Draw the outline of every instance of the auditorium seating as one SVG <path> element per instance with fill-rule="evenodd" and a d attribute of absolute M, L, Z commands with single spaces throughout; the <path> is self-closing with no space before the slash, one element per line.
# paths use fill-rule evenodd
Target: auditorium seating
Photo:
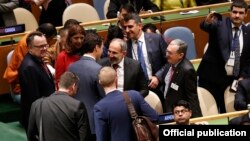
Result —
<path fill-rule="evenodd" d="M 88 4 L 84 3 L 74 3 L 76 4 L 71 4 L 71 5 L 67 7 L 63 13 L 63 17 L 62 18 L 63 24 L 69 19 L 75 19 L 79 21 L 80 22 L 89 22 L 96 21 L 100 20 L 100 19 L 96 10 L 94 7 Z"/>
<path fill-rule="evenodd" d="M 170 42 L 171 41 L 174 39 L 180 39 L 187 43 L 188 47 L 186 55 L 187 58 L 191 60 L 192 59 L 196 59 L 197 55 L 196 50 L 194 37 L 193 33 L 189 28 L 182 26 L 177 26 L 169 28 L 164 32 L 163 36 L 166 42 Z"/>
<path fill-rule="evenodd" d="M 236 92 L 231 92 L 230 90 L 230 86 L 228 86 L 225 91 L 224 94 L 224 99 L 226 112 L 231 112 L 236 111 L 234 108 L 235 93 Z"/>

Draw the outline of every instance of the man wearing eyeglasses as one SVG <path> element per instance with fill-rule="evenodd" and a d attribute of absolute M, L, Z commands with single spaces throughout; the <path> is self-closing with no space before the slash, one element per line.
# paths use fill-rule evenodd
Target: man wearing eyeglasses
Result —
<path fill-rule="evenodd" d="M 25 56 L 22 62 L 18 71 L 21 90 L 22 95 L 21 98 L 21 118 L 20 122 L 24 127 L 27 130 L 29 118 L 29 115 L 32 102 L 41 97 L 48 96 L 55 91 L 55 87 L 53 77 L 46 65 L 43 63 L 42 58 L 46 55 L 47 47 L 48 49 L 48 44 L 46 38 L 43 33 L 39 32 L 40 31 L 37 31 L 30 33 L 27 38 L 26 41 L 28 48 L 28 52 Z"/>
<path fill-rule="evenodd" d="M 190 105 L 187 101 L 183 100 L 179 100 L 181 101 L 177 101 L 174 105 L 173 103 L 172 110 L 174 117 L 174 121 L 175 121 L 177 125 L 189 125 L 190 123 L 189 124 L 189 119 L 190 119 L 192 115 L 192 111 Z"/>

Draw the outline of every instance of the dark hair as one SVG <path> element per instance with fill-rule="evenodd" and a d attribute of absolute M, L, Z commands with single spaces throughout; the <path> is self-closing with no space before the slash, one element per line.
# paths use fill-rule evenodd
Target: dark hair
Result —
<path fill-rule="evenodd" d="M 56 36 L 57 35 L 57 31 L 54 25 L 50 23 L 44 23 L 40 25 L 37 29 L 37 31 L 39 31 L 44 34 L 46 38 L 50 38 Z"/>
<path fill-rule="evenodd" d="M 66 40 L 66 44 L 68 44 L 64 47 L 66 47 L 66 50 L 65 51 L 70 54 L 73 53 L 77 52 L 75 51 L 78 50 L 73 44 L 71 40 L 71 38 L 75 35 L 79 33 L 85 36 L 86 34 L 86 33 L 83 27 L 79 25 L 73 25 L 69 27 L 68 30 L 68 35 Z M 82 50 L 81 48 L 80 50 Z M 82 56 L 82 53 L 81 54 Z"/>
<path fill-rule="evenodd" d="M 172 105 L 172 112 L 174 112 L 174 108 L 178 106 L 182 106 L 189 110 L 191 110 L 191 108 L 189 102 L 188 102 L 184 100 L 180 100 L 176 102 Z"/>
<path fill-rule="evenodd" d="M 248 9 L 248 4 L 243 0 L 234 0 L 230 8 L 231 12 L 234 6 L 235 7 L 244 8 L 246 13 Z"/>
<path fill-rule="evenodd" d="M 87 53 L 92 53 L 94 50 L 96 46 L 97 45 L 101 46 L 103 41 L 102 40 L 100 36 L 96 33 L 87 33 L 87 34 L 84 41 L 83 48 L 84 51 L 82 52 Z"/>
<path fill-rule="evenodd" d="M 105 44 L 104 43 L 105 47 L 107 47 L 108 48 L 110 43 L 112 39 L 117 38 L 123 39 L 124 38 L 123 31 L 119 26 L 115 25 L 111 25 L 111 27 L 110 25 L 108 29 L 107 38 Z"/>
<path fill-rule="evenodd" d="M 63 73 L 60 77 L 59 84 L 58 84 L 60 88 L 66 88 L 66 89 L 73 85 L 74 84 L 78 85 L 79 79 L 79 77 L 73 73 L 71 72 L 67 71 Z"/>
<path fill-rule="evenodd" d="M 35 36 L 40 36 L 41 37 L 45 35 L 39 31 L 35 31 L 33 32 L 32 32 L 27 36 L 26 43 L 29 48 L 32 47 L 33 47 L 33 41 Z"/>
<path fill-rule="evenodd" d="M 130 3 L 126 3 L 126 4 L 121 5 L 120 10 L 119 8 L 120 13 L 122 9 L 126 10 L 128 14 L 129 13 L 137 13 L 137 11 L 135 7 L 131 4 Z"/>
<path fill-rule="evenodd" d="M 135 20 L 135 22 L 136 24 L 141 23 L 142 23 L 141 20 L 140 16 L 138 14 L 132 13 L 127 14 L 124 18 L 124 21 L 127 22 L 130 20 Z"/>
<path fill-rule="evenodd" d="M 148 29 L 152 31 L 154 33 L 156 33 L 157 28 L 154 24 L 150 23 L 146 24 L 145 24 L 142 29 L 145 33 L 147 30 Z"/>
<path fill-rule="evenodd" d="M 79 25 L 79 22 L 77 20 L 73 19 L 68 19 L 64 24 L 64 28 L 66 28 L 66 29 L 74 25 Z"/>

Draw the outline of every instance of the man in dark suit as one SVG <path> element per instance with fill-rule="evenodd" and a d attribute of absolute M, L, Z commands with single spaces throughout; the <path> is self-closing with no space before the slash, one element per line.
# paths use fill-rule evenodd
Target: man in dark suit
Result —
<path fill-rule="evenodd" d="M 133 5 L 133 6 L 135 10 L 136 11 L 140 14 L 156 12 L 160 10 L 159 9 L 155 4 L 150 1 L 152 0 L 110 0 L 110 1 L 107 14 L 106 16 L 110 19 L 111 18 L 116 18 L 118 16 L 118 12 L 122 5 L 124 5 L 128 3 L 132 5 Z"/>
<path fill-rule="evenodd" d="M 32 105 L 30 115 L 29 125 L 27 135 L 28 141 L 36 141 L 40 140 L 37 137 L 41 138 L 42 137 L 44 141 L 50 140 L 67 141 L 88 141 L 88 135 L 90 135 L 90 130 L 87 113 L 85 106 L 83 103 L 71 97 L 77 93 L 79 79 L 76 75 L 71 72 L 66 72 L 60 77 L 59 86 L 59 90 L 55 92 L 47 98 L 41 98 L 35 101 Z M 40 134 L 40 129 L 42 129 L 42 134 Z"/>
<path fill-rule="evenodd" d="M 99 79 L 99 82 L 103 87 L 105 91 L 106 95 L 103 99 L 98 102 L 94 107 L 94 115 L 95 125 L 96 129 L 97 141 L 132 141 L 136 140 L 135 134 L 131 122 L 131 117 L 129 113 L 127 105 L 123 96 L 122 97 L 122 92 L 116 89 L 116 81 L 117 77 L 116 72 L 113 68 L 109 67 L 103 67 L 100 71 L 98 75 Z M 158 116 L 155 110 L 150 107 L 150 106 L 144 99 L 139 92 L 132 90 L 127 91 L 130 98 L 133 104 L 138 115 L 142 115 L 148 117 L 152 121 L 158 121 Z"/>
<path fill-rule="evenodd" d="M 250 80 L 249 78 L 247 79 L 241 80 L 238 84 L 238 86 L 237 91 L 235 95 L 234 106 L 235 110 L 246 110 L 247 108 L 247 107 L 248 102 L 250 105 Z"/>
<path fill-rule="evenodd" d="M 117 66 L 116 70 L 118 79 L 117 84 L 117 89 L 121 91 L 130 90 L 134 90 L 138 91 L 143 95 L 141 96 L 146 97 L 148 95 L 148 91 L 147 82 L 144 75 L 143 76 L 143 71 L 138 61 L 132 59 L 125 56 L 127 50 L 127 46 L 126 42 L 121 39 L 116 38 L 111 41 L 111 42 L 109 46 L 108 53 L 108 57 L 101 60 L 98 62 L 103 66 L 112 66 L 114 69 L 116 65 Z"/>
<path fill-rule="evenodd" d="M 36 31 L 29 34 L 26 41 L 27 43 L 28 48 L 28 52 L 25 56 L 19 68 L 18 72 L 20 83 L 22 97 L 21 95 L 21 118 L 20 122 L 24 127 L 27 130 L 29 118 L 29 115 L 32 102 L 33 102 L 37 99 L 44 96 L 48 96 L 55 91 L 55 87 L 53 79 L 53 77 L 50 72 L 46 65 L 42 62 L 42 58 L 46 55 L 46 53 L 48 46 L 49 46 L 43 33 L 39 32 L 40 31 Z"/>
<path fill-rule="evenodd" d="M 237 117 L 232 119 L 229 121 L 229 125 L 250 125 L 250 112 L 248 112 L 248 113 L 242 116 Z"/>
<path fill-rule="evenodd" d="M 79 85 L 79 89 L 75 97 L 78 101 L 79 100 L 85 104 L 88 114 L 89 121 L 90 123 L 91 133 L 92 135 L 90 141 L 95 140 L 95 130 L 94 126 L 93 109 L 94 105 L 105 95 L 103 90 L 99 84 L 98 81 L 98 73 L 101 68 L 101 64 L 100 66 L 96 61 L 100 59 L 103 49 L 103 42 L 100 36 L 95 33 L 88 33 L 85 38 L 83 46 L 84 52 L 85 52 L 82 58 L 69 66 L 69 71 L 70 71 L 74 73 L 80 78 Z"/>
<path fill-rule="evenodd" d="M 176 40 L 171 41 L 169 45 L 166 50 L 166 54 L 168 63 L 159 70 L 156 74 L 156 76 L 152 77 L 152 81 L 155 81 L 155 83 L 160 84 L 164 99 L 163 103 L 163 107 L 165 110 L 165 112 L 172 112 L 172 105 L 178 101 L 181 100 L 185 100 L 189 102 L 191 107 L 193 117 L 198 117 L 202 116 L 199 102 L 197 92 L 197 76 L 194 68 L 192 64 L 185 56 L 186 56 L 187 44 L 183 41 L 179 39 L 174 39 Z"/>
<path fill-rule="evenodd" d="M 0 27 L 5 26 L 12 26 L 17 24 L 16 21 L 15 16 L 13 10 L 18 7 L 19 3 L 19 1 L 17 0 L 0 0 Z"/>
<path fill-rule="evenodd" d="M 150 80 L 152 76 L 154 76 L 157 71 L 165 64 L 165 51 L 167 46 L 161 35 L 150 33 L 144 33 L 142 30 L 143 25 L 142 24 L 141 19 L 138 14 L 130 13 L 124 17 L 123 29 L 124 29 L 127 35 L 128 39 L 127 43 L 128 45 L 127 52 L 127 56 L 134 59 L 139 61 L 142 66 L 145 76 L 147 80 Z M 149 88 L 150 88 L 159 95 L 159 90 L 158 92 L 155 86 L 157 84 L 149 83 Z M 140 60 L 139 54 L 143 54 L 141 55 L 144 60 Z M 141 51 L 138 51 L 139 48 L 141 48 Z M 144 62 L 145 63 L 145 67 L 143 67 Z M 137 44 L 140 43 L 139 45 Z"/>
<path fill-rule="evenodd" d="M 204 88 L 211 92 L 214 97 L 221 113 L 225 112 L 224 96 L 224 92 L 226 88 L 233 83 L 244 78 L 248 77 L 248 67 L 250 66 L 249 62 L 250 46 L 250 32 L 243 23 L 244 18 L 247 16 L 248 5 L 242 0 L 236 0 L 232 3 L 231 8 L 230 17 L 222 17 L 218 14 L 213 12 L 209 13 L 205 20 L 200 25 L 201 29 L 209 33 L 209 45 L 198 68 L 199 86 Z M 236 41 L 233 35 L 237 35 L 239 43 L 236 48 L 233 41 Z M 236 54 L 236 49 L 239 49 L 239 58 Z"/>

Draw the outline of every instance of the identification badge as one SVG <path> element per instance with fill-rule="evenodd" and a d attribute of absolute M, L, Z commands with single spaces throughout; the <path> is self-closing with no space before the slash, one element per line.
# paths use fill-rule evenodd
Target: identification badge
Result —
<path fill-rule="evenodd" d="M 179 86 L 177 84 L 173 83 L 172 82 L 170 87 L 175 90 L 178 91 Z"/>
<path fill-rule="evenodd" d="M 230 57 L 228 60 L 227 65 L 230 66 L 234 66 L 235 60 L 235 53 L 233 52 L 231 52 Z"/>
<path fill-rule="evenodd" d="M 235 92 L 237 91 L 238 84 L 238 80 L 234 80 L 230 88 L 230 91 Z"/>

